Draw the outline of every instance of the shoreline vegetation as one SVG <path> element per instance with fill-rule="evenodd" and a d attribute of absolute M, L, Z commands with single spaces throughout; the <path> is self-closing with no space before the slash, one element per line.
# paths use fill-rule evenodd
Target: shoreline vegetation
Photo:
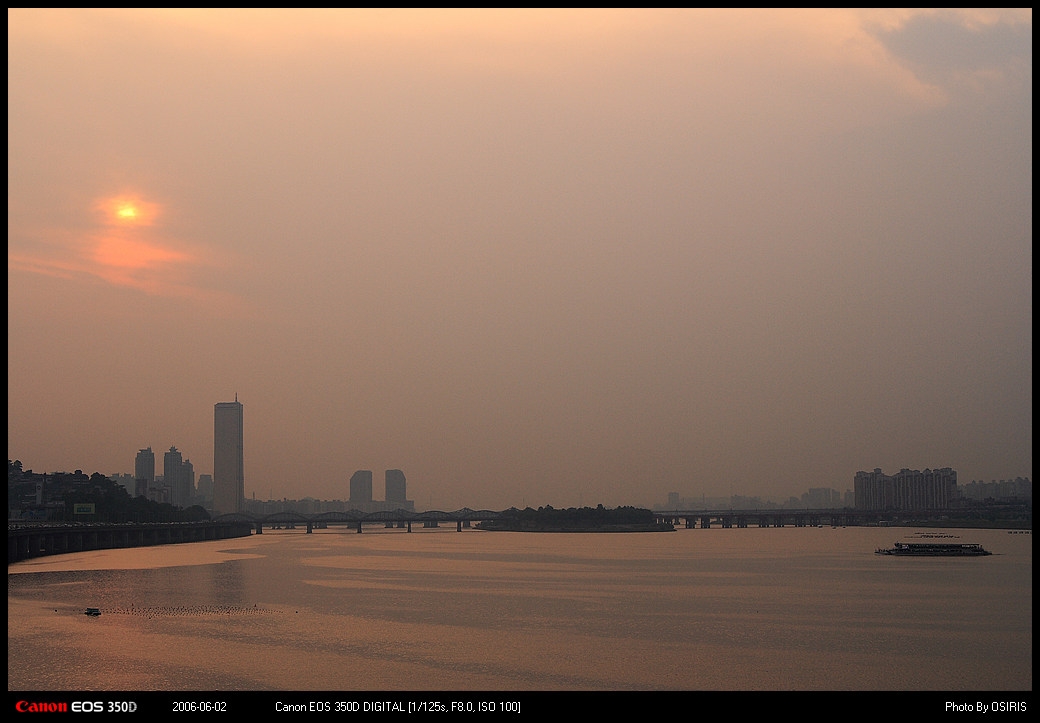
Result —
<path fill-rule="evenodd" d="M 651 510 L 631 507 L 605 508 L 601 505 L 595 508 L 586 507 L 580 508 L 555 509 L 550 506 L 541 507 L 536 510 L 529 507 L 523 510 L 512 510 L 500 519 L 483 521 L 475 525 L 479 529 L 493 531 L 536 532 L 666 532 L 675 530 L 674 524 L 658 522 L 657 517 Z"/>

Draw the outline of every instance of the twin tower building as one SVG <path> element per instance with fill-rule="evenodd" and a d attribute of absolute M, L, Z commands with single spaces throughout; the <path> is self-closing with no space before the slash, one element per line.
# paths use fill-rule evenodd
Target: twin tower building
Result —
<path fill-rule="evenodd" d="M 217 515 L 243 511 L 244 494 L 243 439 L 243 407 L 235 395 L 235 401 L 216 403 L 214 412 L 213 512 Z M 402 509 L 413 510 L 414 503 L 406 499 L 406 481 L 402 470 L 386 470 L 385 483 L 385 501 L 373 501 L 373 476 L 371 471 L 361 470 L 355 472 L 350 481 L 350 507 L 365 512 Z"/>
<path fill-rule="evenodd" d="M 349 488 L 350 492 L 349 504 L 350 508 L 365 512 L 394 511 L 401 509 L 412 511 L 414 507 L 414 502 L 406 499 L 406 481 L 404 473 L 398 469 L 392 469 L 385 472 L 385 501 L 373 500 L 373 473 L 369 470 L 358 470 L 351 476 Z"/>

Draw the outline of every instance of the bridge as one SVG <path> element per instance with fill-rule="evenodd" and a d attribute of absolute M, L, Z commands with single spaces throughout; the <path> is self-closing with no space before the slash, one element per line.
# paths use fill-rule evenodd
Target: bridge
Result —
<path fill-rule="evenodd" d="M 434 511 L 416 512 L 402 509 L 367 513 L 355 510 L 305 514 L 293 511 L 283 511 L 262 515 L 235 513 L 221 515 L 210 521 L 178 523 L 135 523 L 115 524 L 93 523 L 9 523 L 8 557 L 9 563 L 40 556 L 72 552 L 234 538 L 263 533 L 263 527 L 305 527 L 307 533 L 333 525 L 351 525 L 360 534 L 364 525 L 380 525 L 386 528 L 405 528 L 411 533 L 413 523 L 434 529 L 444 523 L 453 524 L 459 532 L 477 522 L 507 518 L 518 511 L 514 508 L 500 512 L 463 508 L 454 512 Z M 833 509 L 653 510 L 656 521 L 689 528 L 735 528 L 758 527 L 877 526 L 915 521 L 945 519 L 953 510 L 871 511 L 841 508 Z"/>
<path fill-rule="evenodd" d="M 333 525 L 349 525 L 355 527 L 357 532 L 361 534 L 364 524 L 379 524 L 386 528 L 405 528 L 411 533 L 413 522 L 427 528 L 439 527 L 442 523 L 455 524 L 457 531 L 470 527 L 473 522 L 499 519 L 510 511 L 500 512 L 463 508 L 454 512 L 434 511 L 416 512 L 402 509 L 367 513 L 356 510 L 323 512 L 315 514 L 305 514 L 294 511 L 284 511 L 261 515 L 243 512 L 223 514 L 216 517 L 215 521 L 224 522 L 247 523 L 255 528 L 256 534 L 262 534 L 264 526 L 272 527 L 281 526 L 305 526 L 307 533 Z"/>
<path fill-rule="evenodd" d="M 691 528 L 708 528 L 715 526 L 726 528 L 766 527 L 875 526 L 894 519 L 894 511 L 870 511 L 847 508 L 827 508 L 823 509 L 663 510 L 652 511 L 656 521 Z M 333 524 L 350 524 L 360 533 L 364 524 L 380 524 L 387 528 L 406 528 L 410 532 L 413 523 L 420 523 L 425 527 L 436 527 L 444 523 L 453 523 L 458 532 L 475 522 L 505 518 L 516 512 L 515 508 L 499 512 L 464 508 L 453 512 L 434 511 L 416 512 L 401 509 L 366 513 L 356 510 L 307 514 L 294 511 L 285 511 L 261 515 L 249 513 L 234 513 L 217 516 L 215 520 L 245 522 L 254 525 L 257 534 L 262 534 L 263 526 L 306 526 L 307 532 Z M 949 510 L 914 511 L 915 518 L 938 517 Z"/>
<path fill-rule="evenodd" d="M 48 555 L 95 550 L 136 547 L 198 541 L 217 540 L 249 536 L 252 530 L 249 524 L 233 520 L 173 523 L 130 523 L 122 524 L 100 523 L 66 523 L 8 524 L 8 563 Z"/>
<path fill-rule="evenodd" d="M 706 509 L 682 510 L 655 510 L 654 514 L 659 522 L 669 522 L 677 526 L 708 528 L 715 526 L 725 528 L 768 527 L 867 526 L 877 526 L 914 520 L 939 519 L 951 512 L 947 509 L 903 511 L 887 510 L 861 510 L 850 508 L 823 508 L 819 509 L 748 509 L 710 510 Z"/>

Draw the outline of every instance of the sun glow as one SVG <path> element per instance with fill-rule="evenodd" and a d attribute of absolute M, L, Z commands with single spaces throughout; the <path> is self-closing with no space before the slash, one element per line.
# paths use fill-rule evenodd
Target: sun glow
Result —
<path fill-rule="evenodd" d="M 118 235 L 101 238 L 94 249 L 93 258 L 102 267 L 133 269 L 152 269 L 189 260 L 188 255 L 165 247 L 157 242 L 124 238 Z"/>
<path fill-rule="evenodd" d="M 102 199 L 97 203 L 97 207 L 103 215 L 106 224 L 144 226 L 152 225 L 159 213 L 161 207 L 155 203 L 144 201 L 136 197 L 118 196 Z"/>
<path fill-rule="evenodd" d="M 132 219 L 137 217 L 138 213 L 137 209 L 133 205 L 128 203 L 120 207 L 116 212 L 117 216 L 124 219 Z"/>

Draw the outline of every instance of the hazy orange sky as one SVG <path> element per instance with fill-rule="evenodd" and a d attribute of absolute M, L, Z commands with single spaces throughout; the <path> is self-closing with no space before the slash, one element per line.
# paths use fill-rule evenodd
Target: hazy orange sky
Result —
<path fill-rule="evenodd" d="M 961 483 L 1032 475 L 1032 10 L 9 10 L 9 457 L 36 471 L 131 472 L 138 448 L 177 449 L 202 473 L 213 473 L 213 404 L 238 398 L 244 404 L 246 497 L 346 499 L 354 470 L 373 469 L 378 500 L 385 468 L 401 468 L 418 508 L 658 504 L 672 491 L 688 497 L 738 494 L 785 498 L 815 487 L 850 488 L 856 470 L 954 467 Z"/>

